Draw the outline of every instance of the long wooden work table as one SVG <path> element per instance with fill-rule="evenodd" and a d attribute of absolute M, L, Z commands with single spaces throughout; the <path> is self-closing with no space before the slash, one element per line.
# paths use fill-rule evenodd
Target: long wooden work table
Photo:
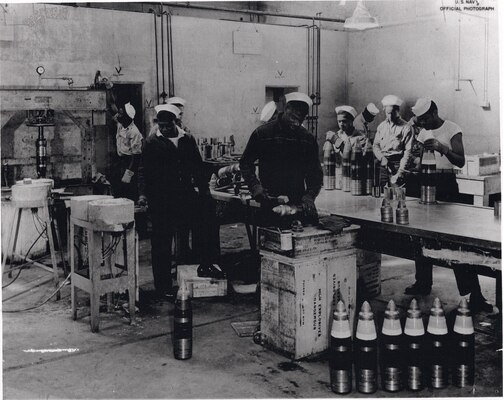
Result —
<path fill-rule="evenodd" d="M 472 264 L 479 274 L 494 277 L 496 281 L 496 304 L 501 313 L 502 294 L 501 289 L 501 220 L 494 216 L 493 209 L 461 204 L 439 202 L 433 205 L 424 205 L 414 198 L 407 198 L 406 203 L 409 213 L 409 225 L 381 222 L 380 209 L 383 199 L 369 196 L 353 196 L 349 193 L 338 190 L 327 191 L 322 190 L 315 202 L 320 214 L 339 216 L 360 226 L 357 246 L 364 249 L 381 253 L 414 260 L 419 257 L 430 259 L 434 264 L 456 268 L 456 264 Z M 213 191 L 215 199 L 223 201 L 239 201 L 251 208 L 259 206 L 253 201 L 247 201 L 231 194 Z M 394 215 L 397 201 L 392 201 Z M 252 221 L 246 221 L 249 225 Z"/>

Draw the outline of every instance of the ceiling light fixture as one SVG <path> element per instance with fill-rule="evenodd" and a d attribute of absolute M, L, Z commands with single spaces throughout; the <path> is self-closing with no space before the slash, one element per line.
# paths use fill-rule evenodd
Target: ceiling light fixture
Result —
<path fill-rule="evenodd" d="M 363 1 L 359 0 L 352 16 L 352 17 L 346 19 L 344 24 L 344 28 L 348 29 L 365 30 L 365 29 L 378 28 L 379 24 L 376 18 L 371 16 L 368 10 L 363 3 Z"/>

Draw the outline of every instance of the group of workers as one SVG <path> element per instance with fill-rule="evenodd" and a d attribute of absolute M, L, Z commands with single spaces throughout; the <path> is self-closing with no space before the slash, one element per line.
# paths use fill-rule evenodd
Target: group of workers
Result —
<path fill-rule="evenodd" d="M 201 242 L 199 276 L 221 278 L 226 275 L 218 265 L 219 239 L 214 203 L 209 188 L 203 162 L 194 138 L 182 124 L 182 117 L 185 100 L 175 97 L 155 107 L 156 115 L 154 127 L 144 140 L 134 123 L 134 108 L 129 104 L 118 110 L 114 117 L 117 122 L 117 154 L 125 159 L 120 163 L 121 183 L 130 188 L 137 185 L 139 193 L 139 204 L 149 206 L 152 225 L 152 264 L 155 290 L 160 296 L 172 298 L 177 290 L 172 285 L 175 262 L 171 244 L 177 231 L 189 228 L 199 231 L 204 238 Z M 318 219 L 315 201 L 322 187 L 323 175 L 316 138 L 304 128 L 303 123 L 313 103 L 310 97 L 303 93 L 293 92 L 284 96 L 282 109 L 279 113 L 274 103 L 267 104 L 261 115 L 262 124 L 252 132 L 239 163 L 241 173 L 254 199 L 261 204 L 259 224 L 280 226 L 285 220 L 272 210 L 286 200 L 298 211 L 294 217 L 304 223 L 316 224 Z M 378 125 L 375 137 L 369 126 L 380 111 L 372 102 L 359 114 L 349 104 L 335 107 L 339 130 L 327 134 L 336 151 L 343 151 L 344 146 L 355 146 L 357 141 L 365 149 L 373 152 L 381 168 L 380 173 L 381 185 L 405 183 L 409 195 L 413 193 L 415 184 L 414 166 L 418 167 L 422 149 L 435 151 L 438 176 L 437 199 L 447 201 L 452 200 L 458 192 L 453 166 L 463 167 L 465 161 L 461 128 L 453 122 L 440 118 L 436 104 L 430 99 L 420 98 L 412 108 L 414 116 L 408 123 L 400 117 L 400 111 L 403 101 L 395 95 L 387 95 L 381 100 L 386 119 Z M 482 295 L 477 274 L 471 269 L 458 266 L 454 269 L 460 295 L 470 295 L 470 306 L 473 312 L 491 311 L 492 307 Z M 411 295 L 428 295 L 432 285 L 432 264 L 419 258 L 416 262 L 416 282 L 404 291 Z M 131 193 L 122 188 L 119 195 Z M 258 161 L 258 177 L 255 169 Z"/>

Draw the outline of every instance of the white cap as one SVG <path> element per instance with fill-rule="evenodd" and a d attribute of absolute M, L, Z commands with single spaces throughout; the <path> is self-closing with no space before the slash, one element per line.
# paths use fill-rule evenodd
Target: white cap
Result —
<path fill-rule="evenodd" d="M 335 107 L 335 111 L 337 114 L 348 113 L 351 115 L 352 115 L 353 119 L 357 116 L 357 114 L 356 110 L 352 107 L 347 105 L 342 105 L 344 106 Z"/>
<path fill-rule="evenodd" d="M 419 98 L 416 102 L 416 103 L 411 109 L 415 116 L 420 116 L 424 114 L 430 109 L 432 102 L 432 100 L 427 98 Z"/>
<path fill-rule="evenodd" d="M 379 110 L 374 103 L 370 103 L 366 106 L 366 110 L 371 114 L 374 116 L 376 116 L 379 112 Z"/>
<path fill-rule="evenodd" d="M 185 106 L 187 101 L 179 97 L 172 97 L 168 99 L 167 104 L 171 104 Z"/>
<path fill-rule="evenodd" d="M 382 100 L 383 107 L 384 106 L 399 106 L 399 107 L 403 104 L 403 100 L 398 97 L 394 95 L 386 95 Z"/>
<path fill-rule="evenodd" d="M 300 101 L 305 103 L 310 107 L 311 107 L 313 103 L 310 97 L 307 95 L 303 93 L 299 92 L 293 92 L 285 95 L 285 104 L 287 104 L 291 101 Z"/>
<path fill-rule="evenodd" d="M 263 108 L 261 112 L 260 119 L 261 122 L 269 122 L 277 109 L 276 103 L 273 101 L 269 101 Z"/>
<path fill-rule="evenodd" d="M 136 112 L 134 107 L 129 102 L 127 103 L 126 103 L 124 107 L 125 109 L 126 114 L 132 119 L 134 119 Z"/>
<path fill-rule="evenodd" d="M 181 111 L 178 108 L 172 104 L 161 104 L 156 106 L 154 108 L 157 114 L 162 111 L 166 111 L 172 113 L 177 119 Z"/>

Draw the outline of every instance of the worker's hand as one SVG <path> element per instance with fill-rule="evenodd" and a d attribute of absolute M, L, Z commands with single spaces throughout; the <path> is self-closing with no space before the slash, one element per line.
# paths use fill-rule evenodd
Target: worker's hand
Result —
<path fill-rule="evenodd" d="M 335 142 L 336 137 L 337 137 L 335 132 L 330 130 L 331 131 L 327 131 L 326 136 L 326 140 L 334 144 Z"/>
<path fill-rule="evenodd" d="M 381 166 L 386 167 L 388 164 L 388 160 L 387 158 L 383 156 L 381 160 Z"/>
<path fill-rule="evenodd" d="M 261 185 L 256 185 L 252 190 L 252 197 L 263 206 L 270 206 L 272 202 L 272 200 L 268 195 L 267 193 Z"/>
<path fill-rule="evenodd" d="M 146 196 L 140 195 L 138 201 L 138 206 L 142 207 L 146 207 L 148 203 L 147 204 L 147 200 Z"/>
<path fill-rule="evenodd" d="M 121 182 L 124 183 L 131 183 L 131 179 L 134 175 L 134 172 L 128 169 L 126 169 L 122 177 Z"/>
<path fill-rule="evenodd" d="M 441 143 L 436 139 L 432 138 L 426 140 L 423 145 L 425 150 L 431 150 L 436 151 L 443 155 L 447 153 L 448 149 L 449 148 L 445 145 Z"/>
<path fill-rule="evenodd" d="M 318 217 L 318 213 L 315 204 L 314 200 L 311 196 L 305 195 L 302 198 L 302 204 L 305 216 L 307 218 L 311 220 L 316 220 L 317 222 Z"/>
<path fill-rule="evenodd" d="M 278 204 L 288 204 L 289 202 L 289 197 L 285 195 L 281 195 L 277 197 L 277 200 Z"/>

